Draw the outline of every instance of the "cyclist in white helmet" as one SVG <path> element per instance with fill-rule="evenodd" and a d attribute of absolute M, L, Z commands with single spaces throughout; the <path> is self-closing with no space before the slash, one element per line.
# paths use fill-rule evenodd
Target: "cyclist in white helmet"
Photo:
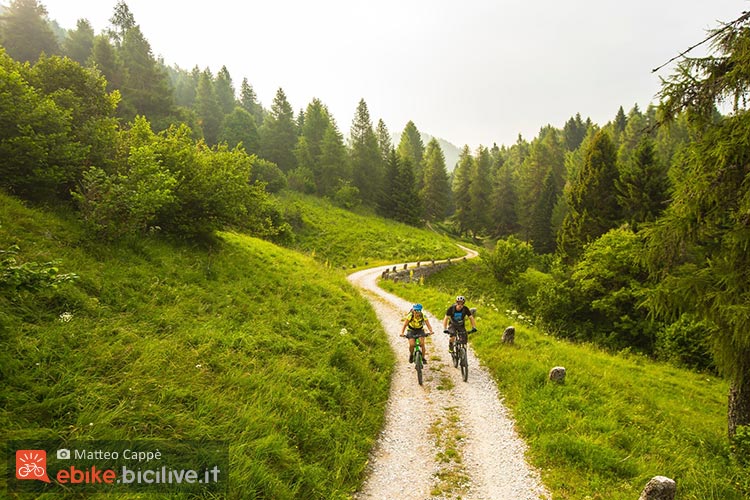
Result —
<path fill-rule="evenodd" d="M 476 332 L 476 324 L 475 319 L 470 310 L 465 304 L 465 296 L 459 295 L 456 299 L 455 303 L 449 307 L 443 321 L 444 332 L 450 334 L 449 345 L 449 351 L 453 353 L 453 348 L 456 336 L 456 331 L 465 331 L 465 318 L 468 317 L 473 329 L 471 332 Z"/>

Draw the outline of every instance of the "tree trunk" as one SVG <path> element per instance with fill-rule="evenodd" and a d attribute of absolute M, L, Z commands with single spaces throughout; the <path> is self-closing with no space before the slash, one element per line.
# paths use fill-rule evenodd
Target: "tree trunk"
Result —
<path fill-rule="evenodd" d="M 734 437 L 738 426 L 746 426 L 750 425 L 750 375 L 743 373 L 731 382 L 728 400 L 728 434 L 730 441 Z"/>

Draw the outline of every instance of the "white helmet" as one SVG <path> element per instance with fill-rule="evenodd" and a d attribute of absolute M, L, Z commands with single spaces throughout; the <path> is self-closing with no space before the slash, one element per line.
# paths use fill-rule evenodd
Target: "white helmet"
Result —
<path fill-rule="evenodd" d="M 461 295 L 460 295 L 456 297 L 456 302 L 465 302 L 465 297 Z"/>

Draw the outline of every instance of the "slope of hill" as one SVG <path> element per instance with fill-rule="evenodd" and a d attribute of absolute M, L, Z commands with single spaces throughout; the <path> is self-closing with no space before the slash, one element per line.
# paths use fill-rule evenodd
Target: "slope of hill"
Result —
<path fill-rule="evenodd" d="M 368 453 L 382 422 L 393 360 L 381 328 L 370 306 L 340 275 L 308 256 L 239 234 L 221 233 L 211 248 L 198 248 L 153 237 L 114 246 L 84 238 L 77 223 L 55 214 L 27 208 L 16 200 L 0 193 L 0 250 L 18 246 L 15 264 L 3 258 L 0 286 L 0 370 L 3 382 L 0 398 L 0 441 L 44 438 L 62 441 L 98 439 L 218 439 L 229 443 L 231 498 L 343 498 L 358 486 Z M 59 273 L 75 273 L 79 279 L 52 288 L 26 278 L 27 289 L 10 279 L 22 266 L 55 261 Z M 6 474 L 2 473 L 0 488 L 5 489 Z"/>

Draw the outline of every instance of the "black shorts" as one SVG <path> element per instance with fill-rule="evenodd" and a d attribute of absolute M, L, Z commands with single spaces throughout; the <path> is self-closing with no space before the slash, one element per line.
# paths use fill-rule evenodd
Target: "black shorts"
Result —
<path fill-rule="evenodd" d="M 408 327 L 406 333 L 405 337 L 410 339 L 420 337 L 426 337 L 427 335 L 424 330 L 422 327 L 422 329 L 414 330 Z"/>

